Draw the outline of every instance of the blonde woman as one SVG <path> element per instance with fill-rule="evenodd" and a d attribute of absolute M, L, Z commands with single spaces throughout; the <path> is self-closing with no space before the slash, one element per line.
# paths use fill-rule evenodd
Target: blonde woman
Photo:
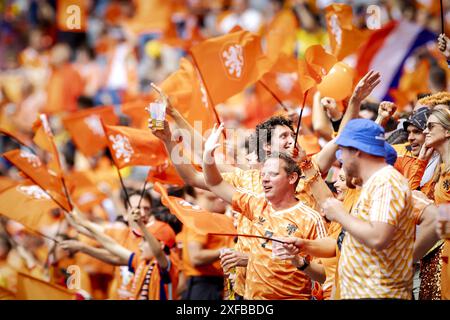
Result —
<path fill-rule="evenodd" d="M 437 205 L 445 204 L 450 202 L 450 111 L 448 106 L 444 105 L 436 105 L 428 119 L 426 129 L 423 131 L 426 136 L 425 141 L 425 145 L 434 149 L 440 154 L 441 163 L 436 172 L 434 178 L 434 200 Z M 421 272 L 421 276 L 422 280 L 420 298 L 423 299 L 450 299 L 450 279 L 448 262 L 448 258 L 450 254 L 450 246 L 448 238 L 442 245 L 443 240 L 434 248 L 435 252 L 428 259 L 431 261 L 422 261 L 425 267 Z"/>

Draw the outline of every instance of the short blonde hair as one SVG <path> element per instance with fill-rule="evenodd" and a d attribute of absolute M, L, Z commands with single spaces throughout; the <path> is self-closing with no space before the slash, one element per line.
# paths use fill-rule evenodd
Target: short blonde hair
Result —
<path fill-rule="evenodd" d="M 431 109 L 437 105 L 441 105 L 442 104 L 448 106 L 450 106 L 450 93 L 448 92 L 438 92 L 438 93 L 422 98 L 417 101 L 417 104 L 431 108 Z"/>

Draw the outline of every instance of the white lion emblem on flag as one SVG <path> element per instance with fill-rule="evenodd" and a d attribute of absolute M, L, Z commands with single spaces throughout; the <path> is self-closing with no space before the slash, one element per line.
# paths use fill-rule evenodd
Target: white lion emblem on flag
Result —
<path fill-rule="evenodd" d="M 340 47 L 342 42 L 342 30 L 339 23 L 339 20 L 336 14 L 332 14 L 330 18 L 330 23 L 331 31 L 335 38 L 338 46 Z"/>
<path fill-rule="evenodd" d="M 84 119 L 84 121 L 85 123 L 94 134 L 99 136 L 102 137 L 104 136 L 104 132 L 100 119 L 97 115 L 92 115 Z"/>
<path fill-rule="evenodd" d="M 232 76 L 239 78 L 241 77 L 244 64 L 243 51 L 243 46 L 236 44 L 230 46 L 225 50 L 223 51 L 222 56 L 224 59 L 224 64 L 227 69 L 228 73 Z"/>
<path fill-rule="evenodd" d="M 131 158 L 132 154 L 133 156 L 134 151 L 127 137 L 126 137 L 119 134 L 115 135 L 109 135 L 109 140 L 113 143 L 112 148 L 114 150 L 114 154 L 116 159 L 120 159 L 123 158 L 123 161 L 126 163 L 130 162 Z"/>
<path fill-rule="evenodd" d="M 297 81 L 297 74 L 295 73 L 277 73 L 276 81 L 277 85 L 280 89 L 282 91 L 286 94 L 289 94 L 292 90 L 295 84 L 295 81 Z"/>
<path fill-rule="evenodd" d="M 44 199 L 48 200 L 51 199 L 49 195 L 42 189 L 38 186 L 36 185 L 33 185 L 29 186 L 19 186 L 18 189 L 21 192 L 27 195 L 28 196 L 38 200 Z"/>
<path fill-rule="evenodd" d="M 42 163 L 41 162 L 39 158 L 35 155 L 29 152 L 23 151 L 20 152 L 20 157 L 23 158 L 25 158 L 28 162 L 30 164 L 35 168 L 40 167 Z"/>

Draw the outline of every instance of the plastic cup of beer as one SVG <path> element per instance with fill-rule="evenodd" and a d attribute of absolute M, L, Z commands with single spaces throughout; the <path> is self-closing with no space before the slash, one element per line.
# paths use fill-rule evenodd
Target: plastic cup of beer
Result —
<path fill-rule="evenodd" d="M 164 128 L 164 122 L 166 114 L 166 103 L 159 101 L 154 102 L 150 103 L 149 107 L 150 115 L 152 123 L 152 126 L 154 130 L 163 130 Z"/>

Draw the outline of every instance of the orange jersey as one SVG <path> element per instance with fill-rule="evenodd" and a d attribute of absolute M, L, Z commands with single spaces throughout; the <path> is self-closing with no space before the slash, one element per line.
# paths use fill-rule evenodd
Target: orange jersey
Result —
<path fill-rule="evenodd" d="M 195 267 L 191 262 L 189 255 L 189 242 L 195 242 L 201 244 L 203 248 L 208 250 L 219 249 L 233 246 L 233 240 L 231 237 L 217 236 L 206 235 L 200 234 L 189 228 L 183 225 L 183 252 L 182 256 L 183 262 L 183 272 L 187 277 L 194 276 L 223 276 L 223 272 L 220 263 L 219 259 L 214 262 L 213 263 Z"/>
<path fill-rule="evenodd" d="M 340 280 L 340 294 L 343 299 L 376 298 L 388 298 L 411 299 L 413 270 L 412 265 L 412 259 L 414 244 L 415 227 L 412 212 L 412 196 L 406 179 L 391 166 L 386 166 L 372 175 L 364 185 L 360 196 L 351 213 L 354 217 L 366 222 L 381 222 L 389 224 L 395 227 L 395 234 L 388 247 L 380 251 L 369 248 L 361 243 L 348 233 L 344 238 L 338 268 Z"/>
<path fill-rule="evenodd" d="M 449 265 L 450 253 L 450 241 L 447 239 L 444 243 L 442 254 L 441 288 L 441 298 L 446 300 L 450 300 L 450 269 Z M 435 186 L 434 192 L 435 200 L 436 204 L 448 204 L 450 201 L 450 171 L 445 171 L 445 164 L 441 164 L 441 174 L 438 181 Z"/>
<path fill-rule="evenodd" d="M 296 237 L 313 240 L 319 238 L 326 237 L 327 233 L 323 220 L 320 214 L 305 205 L 300 201 L 293 207 L 283 210 L 276 211 L 263 195 L 250 193 L 243 189 L 237 189 L 232 201 L 233 209 L 240 212 L 253 223 L 253 234 L 268 237 Z M 248 261 L 244 298 L 249 299 L 311 299 L 311 279 L 304 273 L 298 270 L 291 262 L 272 258 L 272 243 L 266 240 L 257 240 L 252 243 L 251 254 Z"/>

